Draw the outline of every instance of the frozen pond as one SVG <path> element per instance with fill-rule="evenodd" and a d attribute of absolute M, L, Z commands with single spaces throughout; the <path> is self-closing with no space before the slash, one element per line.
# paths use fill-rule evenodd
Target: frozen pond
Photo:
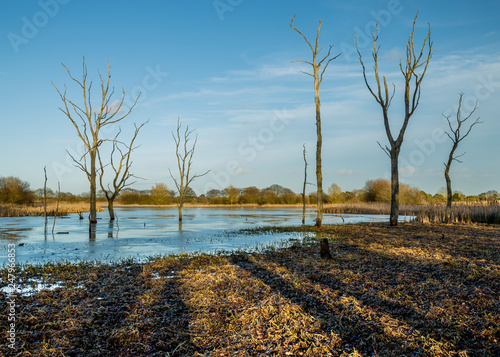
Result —
<path fill-rule="evenodd" d="M 44 234 L 44 217 L 0 218 L 0 263 L 7 262 L 8 244 L 15 244 L 16 263 L 32 263 L 52 261 L 70 261 L 89 260 L 110 261 L 126 258 L 145 258 L 150 256 L 189 252 L 213 252 L 223 250 L 250 249 L 275 243 L 285 242 L 292 238 L 302 238 L 298 233 L 251 235 L 235 233 L 238 229 L 272 225 L 280 226 L 301 224 L 302 208 L 263 208 L 259 207 L 229 208 L 185 208 L 182 227 L 178 225 L 176 208 L 117 207 L 118 222 L 110 223 L 107 212 L 99 212 L 95 233 L 89 234 L 88 219 L 80 220 L 77 214 L 72 214 L 65 218 L 57 219 L 53 235 L 52 231 L 53 217 L 49 219 L 47 234 Z M 325 214 L 323 224 L 339 224 L 351 222 L 388 221 L 388 216 L 372 215 L 335 215 Z M 315 213 L 313 209 L 307 209 L 306 224 L 314 224 Z"/>

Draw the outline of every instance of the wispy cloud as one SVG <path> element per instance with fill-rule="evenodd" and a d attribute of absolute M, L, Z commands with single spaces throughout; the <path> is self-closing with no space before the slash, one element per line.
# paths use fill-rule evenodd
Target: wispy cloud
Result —
<path fill-rule="evenodd" d="M 340 176 L 352 176 L 364 174 L 364 171 L 359 170 L 355 171 L 348 169 L 342 169 L 335 171 L 334 174 Z"/>

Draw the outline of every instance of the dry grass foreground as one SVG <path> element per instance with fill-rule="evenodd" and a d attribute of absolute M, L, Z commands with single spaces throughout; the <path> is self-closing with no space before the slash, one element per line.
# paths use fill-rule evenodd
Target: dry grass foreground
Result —
<path fill-rule="evenodd" d="M 143 264 L 127 261 L 112 265 L 83 263 L 78 265 L 50 264 L 43 267 L 26 266 L 20 274 L 21 279 L 38 277 L 50 282 L 61 281 L 64 287 L 51 291 L 43 291 L 31 297 L 18 297 L 17 349 L 11 352 L 3 338 L 0 352 L 6 355 L 33 356 L 361 356 L 500 356 L 500 226 L 474 225 L 426 225 L 413 223 L 392 227 L 382 224 L 370 224 L 327 226 L 319 231 L 318 237 L 328 237 L 333 258 L 325 261 L 319 258 L 317 242 L 259 253 L 219 256 L 206 255 L 157 258 Z M 1 331 L 7 331 L 6 299 L 2 298 L 0 311 Z M 7 279 L 3 270 L 1 280 Z"/>

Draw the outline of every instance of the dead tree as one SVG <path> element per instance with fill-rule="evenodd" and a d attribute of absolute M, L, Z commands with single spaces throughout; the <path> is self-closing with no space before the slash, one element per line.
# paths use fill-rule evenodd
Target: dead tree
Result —
<path fill-rule="evenodd" d="M 133 184 L 137 181 L 130 182 L 130 178 L 140 178 L 129 172 L 132 165 L 131 156 L 132 151 L 135 150 L 134 143 L 140 130 L 147 122 L 146 122 L 138 127 L 134 124 L 135 128 L 134 134 L 129 145 L 125 145 L 124 143 L 118 141 L 118 137 L 122 131 L 120 130 L 113 140 L 109 166 L 111 168 L 113 177 L 112 185 L 108 184 L 106 188 L 104 184 L 104 179 L 105 167 L 108 166 L 103 164 L 101 157 L 101 149 L 97 151 L 98 155 L 98 159 L 100 167 L 99 172 L 99 180 L 100 186 L 104 193 L 108 203 L 108 211 L 111 221 L 115 220 L 114 207 L 114 202 L 124 188 Z"/>
<path fill-rule="evenodd" d="M 60 182 L 58 182 L 58 186 L 57 201 L 56 208 L 54 216 L 53 224 L 52 229 L 52 234 L 54 234 L 55 225 L 56 221 L 56 217 L 58 216 L 58 212 L 60 199 Z"/>
<path fill-rule="evenodd" d="M 415 25 L 418 15 L 418 11 L 413 22 L 413 27 L 406 46 L 406 60 L 404 64 L 400 61 L 400 70 L 404 78 L 404 111 L 403 122 L 398 134 L 394 136 L 390 127 L 389 108 L 395 93 L 395 86 L 393 83 L 393 90 L 391 94 L 388 88 L 386 77 L 382 76 L 383 82 L 380 78 L 378 63 L 378 55 L 381 45 L 377 45 L 378 37 L 378 23 L 375 34 L 372 33 L 373 43 L 374 76 L 376 81 L 376 91 L 373 90 L 367 78 L 365 66 L 356 40 L 356 46 L 363 72 L 364 81 L 369 91 L 376 101 L 381 106 L 386 134 L 390 145 L 383 147 L 379 142 L 379 145 L 389 157 L 391 162 L 391 202 L 390 225 L 394 226 L 398 224 L 399 206 L 399 176 L 398 161 L 406 129 L 411 118 L 419 104 L 421 89 L 421 84 L 426 72 L 429 62 L 433 55 L 431 37 L 431 28 L 429 23 L 428 32 L 419 51 L 415 51 L 414 42 Z"/>
<path fill-rule="evenodd" d="M 189 147 L 190 136 L 195 130 L 189 131 L 188 125 L 181 136 L 181 126 L 180 119 L 178 119 L 176 131 L 171 133 L 176 146 L 176 155 L 178 166 L 179 180 L 176 179 L 169 168 L 170 175 L 175 183 L 179 196 L 178 210 L 179 216 L 179 222 L 182 222 L 182 215 L 183 207 L 190 185 L 194 179 L 207 175 L 210 170 L 202 174 L 196 175 L 192 175 L 191 171 L 192 165 L 192 161 L 197 141 L 197 134 L 192 146 Z"/>
<path fill-rule="evenodd" d="M 470 125 L 465 133 L 461 132 L 462 127 L 471 117 L 478 108 L 476 103 L 474 107 L 465 118 L 462 115 L 462 105 L 463 93 L 459 93 L 459 101 L 455 121 L 456 126 L 454 127 L 450 119 L 451 115 L 448 116 L 442 115 L 447 121 L 450 131 L 446 133 L 452 142 L 452 148 L 448 157 L 448 161 L 444 163 L 445 167 L 444 175 L 445 177 L 447 188 L 447 202 L 445 216 L 445 223 L 450 223 L 451 219 L 452 197 L 451 179 L 449 173 L 453 161 L 462 162 L 459 158 L 465 155 L 465 152 L 459 155 L 455 156 L 456 149 L 458 148 L 459 143 L 469 135 L 473 127 L 477 124 L 482 123 L 479 119 L 479 117 Z"/>
<path fill-rule="evenodd" d="M 307 167 L 306 152 L 306 148 L 304 143 L 303 146 L 303 151 L 304 165 L 305 163 L 304 170 L 304 178 L 302 196 L 303 209 L 302 220 L 302 224 L 305 224 L 306 201 L 305 198 L 306 189 L 307 181 Z"/>
<path fill-rule="evenodd" d="M 44 190 L 43 188 L 44 193 L 43 197 L 44 205 L 44 232 L 46 235 L 47 227 L 47 178 L 46 165 L 44 168 L 44 178 L 45 176 L 44 185 Z"/>
<path fill-rule="evenodd" d="M 303 209 L 302 220 L 302 224 L 305 224 L 306 202 L 306 187 L 308 184 L 311 185 L 311 183 L 307 182 L 307 167 L 308 165 L 306 157 L 306 148 L 304 143 L 303 145 L 303 149 L 304 169 L 304 175 L 303 190 L 301 195 L 302 197 Z"/>
<path fill-rule="evenodd" d="M 330 45 L 328 52 L 323 58 L 317 58 L 322 48 L 319 48 L 319 37 L 321 26 L 321 19 L 319 22 L 314 48 L 303 33 L 293 26 L 294 16 L 291 20 L 290 27 L 299 33 L 304 39 L 311 49 L 313 59 L 312 62 L 302 60 L 292 61 L 292 63 L 301 62 L 311 65 L 314 73 L 302 72 L 314 78 L 314 83 L 315 100 L 316 118 L 317 145 L 316 150 L 316 168 L 317 190 L 317 211 L 316 226 L 320 227 L 322 222 L 323 214 L 323 200 L 322 177 L 322 169 L 321 156 L 322 144 L 321 121 L 321 117 L 319 91 L 321 84 L 323 80 L 323 76 L 330 62 L 340 56 L 340 54 L 331 58 L 331 51 L 334 45 Z"/>
<path fill-rule="evenodd" d="M 98 148 L 106 139 L 101 136 L 101 131 L 104 127 L 115 124 L 119 122 L 129 115 L 139 99 L 140 93 L 136 98 L 134 103 L 128 110 L 124 110 L 123 106 L 125 98 L 125 92 L 122 88 L 122 96 L 120 100 L 115 103 L 111 102 L 114 92 L 114 88 L 110 88 L 110 80 L 111 78 L 109 60 L 107 70 L 107 77 L 104 79 L 98 71 L 101 90 L 99 94 L 100 100 L 97 108 L 93 107 L 91 98 L 92 82 L 87 80 L 87 68 L 85 62 L 85 57 L 83 61 L 82 79 L 78 79 L 74 77 L 66 66 L 62 64 L 71 79 L 82 92 L 82 104 L 79 105 L 74 101 L 67 98 L 66 84 L 62 92 L 54 85 L 63 103 L 63 107 L 59 109 L 66 115 L 73 125 L 79 138 L 84 143 L 85 151 L 81 158 L 75 158 L 68 152 L 77 167 L 83 171 L 86 175 L 90 185 L 90 212 L 89 221 L 91 225 L 97 223 L 97 196 L 96 192 L 97 164 Z"/>

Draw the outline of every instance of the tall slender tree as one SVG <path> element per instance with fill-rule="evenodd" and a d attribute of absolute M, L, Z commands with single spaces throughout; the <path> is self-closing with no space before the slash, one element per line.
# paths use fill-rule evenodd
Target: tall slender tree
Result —
<path fill-rule="evenodd" d="M 177 180 L 170 169 L 169 170 L 171 176 L 176 186 L 179 196 L 178 210 L 179 218 L 179 222 L 182 222 L 183 216 L 183 207 L 187 196 L 190 190 L 189 186 L 193 180 L 208 174 L 209 170 L 202 174 L 194 175 L 191 173 L 193 157 L 197 141 L 197 134 L 191 147 L 189 144 L 190 138 L 194 131 L 195 130 L 190 131 L 188 125 L 183 133 L 181 133 L 181 124 L 180 119 L 178 119 L 176 131 L 172 133 L 176 148 L 176 155 L 178 167 L 179 177 Z"/>
<path fill-rule="evenodd" d="M 414 44 L 414 35 L 416 22 L 418 15 L 418 11 L 413 22 L 413 27 L 406 46 L 406 59 L 404 64 L 400 61 L 400 71 L 404 78 L 404 113 L 401 128 L 395 137 L 391 129 L 389 115 L 389 108 L 395 93 L 395 86 L 393 83 L 393 90 L 391 94 L 388 88 L 387 80 L 385 76 L 380 79 L 378 58 L 380 47 L 377 43 L 378 39 L 378 23 L 375 34 L 372 33 L 373 43 L 373 48 L 372 55 L 374 63 L 373 67 L 376 84 L 376 90 L 374 91 L 368 80 L 364 63 L 356 40 L 356 46 L 363 72 L 364 81 L 369 91 L 376 101 L 380 106 L 382 110 L 384 125 L 389 144 L 384 147 L 379 143 L 380 147 L 386 152 L 390 159 L 391 165 L 391 202 L 390 225 L 394 226 L 398 224 L 399 208 L 399 171 L 398 166 L 399 156 L 407 127 L 410 119 L 419 105 L 422 81 L 426 73 L 429 62 L 433 55 L 431 37 L 431 28 L 429 23 L 428 27 L 428 31 L 420 50 L 416 50 Z"/>
<path fill-rule="evenodd" d="M 470 133 L 473 127 L 481 122 L 478 117 L 466 130 L 465 133 L 461 131 L 466 121 L 469 120 L 478 108 L 476 103 L 473 109 L 464 117 L 462 114 L 462 105 L 463 93 L 459 93 L 459 98 L 458 107 L 455 119 L 455 125 L 452 124 L 451 115 L 447 116 L 443 115 L 447 121 L 450 131 L 451 132 L 445 132 L 452 142 L 452 147 L 447 162 L 444 163 L 445 167 L 444 176 L 445 176 L 447 191 L 447 202 L 445 216 L 445 223 L 450 223 L 451 219 L 452 199 L 452 192 L 451 179 L 449 174 L 452 162 L 455 161 L 462 163 L 462 161 L 458 159 L 466 154 L 465 152 L 459 155 L 455 155 L 456 150 L 461 141 L 465 139 Z"/>
<path fill-rule="evenodd" d="M 330 45 L 327 54 L 323 57 L 318 57 L 321 50 L 319 47 L 319 40 L 321 25 L 321 21 L 320 19 L 314 46 L 310 43 L 305 35 L 293 25 L 295 15 L 291 20 L 290 27 L 302 36 L 311 50 L 312 54 L 312 62 L 301 60 L 292 61 L 292 63 L 299 62 L 305 63 L 311 66 L 313 73 L 303 72 L 305 74 L 313 77 L 314 81 L 315 104 L 316 116 L 316 131 L 317 135 L 316 158 L 316 170 L 317 192 L 317 211 L 316 226 L 321 227 L 323 216 L 323 199 L 322 176 L 322 143 L 321 120 L 321 107 L 319 94 L 320 86 L 323 80 L 323 76 L 330 62 L 341 55 L 331 57 L 331 51 L 334 45 Z"/>
<path fill-rule="evenodd" d="M 303 150 L 304 170 L 304 178 L 302 194 L 301 193 L 302 199 L 303 208 L 302 213 L 302 222 L 303 226 L 305 224 L 306 206 L 306 202 L 305 198 L 306 196 L 307 176 L 307 165 L 308 165 L 306 157 L 306 147 L 304 143 L 303 145 Z"/>
<path fill-rule="evenodd" d="M 99 146 L 107 139 L 102 137 L 101 130 L 105 127 L 119 123 L 121 121 L 129 115 L 140 97 L 139 93 L 132 106 L 128 110 L 124 110 L 123 106 L 125 98 L 125 92 L 122 88 L 122 97 L 116 102 L 111 101 L 114 94 L 114 88 L 110 88 L 111 72 L 111 68 L 108 59 L 107 76 L 103 78 L 98 70 L 100 86 L 100 102 L 97 102 L 97 107 L 93 107 L 93 102 L 91 96 L 93 82 L 87 79 L 87 67 L 85 61 L 85 57 L 83 57 L 82 79 L 78 79 L 73 76 L 68 68 L 63 63 L 62 65 L 67 72 L 70 78 L 82 92 L 81 104 L 77 104 L 77 102 L 67 98 L 67 89 L 65 84 L 63 92 L 53 84 L 57 91 L 64 105 L 59 108 L 68 118 L 71 122 L 75 129 L 79 138 L 84 143 L 85 151 L 81 158 L 76 158 L 68 152 L 77 167 L 81 169 L 86 175 L 90 185 L 90 214 L 89 221 L 90 225 L 97 223 L 97 195 L 96 190 L 97 186 L 96 182 L 97 174 L 97 159 Z"/>

